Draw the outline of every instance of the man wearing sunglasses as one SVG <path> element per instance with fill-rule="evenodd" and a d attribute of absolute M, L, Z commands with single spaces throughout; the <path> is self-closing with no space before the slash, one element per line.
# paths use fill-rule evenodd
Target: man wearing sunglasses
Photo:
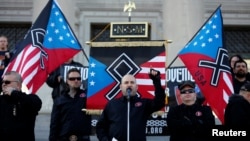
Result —
<path fill-rule="evenodd" d="M 195 83 L 191 81 L 182 81 L 178 86 L 178 87 L 180 91 L 180 96 L 182 103 L 182 104 L 176 106 L 170 107 L 167 117 L 167 122 L 168 128 L 170 132 L 170 141 L 204 141 L 206 140 L 209 135 L 210 137 L 211 130 L 210 130 L 215 124 L 215 118 L 210 107 L 205 105 L 200 104 L 200 102 L 197 102 L 197 95 L 195 91 Z"/>
<path fill-rule="evenodd" d="M 50 130 L 49 141 L 90 141 L 90 137 L 89 136 L 91 133 L 91 115 L 86 114 L 86 112 L 83 112 L 82 109 L 85 109 L 87 100 L 86 90 L 84 90 L 80 89 L 81 84 L 82 84 L 80 71 L 76 68 L 72 68 L 67 72 L 66 81 L 66 86 L 58 98 L 55 99 L 51 115 Z"/>
<path fill-rule="evenodd" d="M 10 72 L 6 72 L 3 77 L 2 84 L 2 92 L 0 96 L 0 140 L 3 141 L 16 141 L 20 140 L 29 141 L 35 141 L 35 137 L 34 130 L 36 117 L 41 108 L 42 104 L 42 102 L 40 98 L 35 94 L 27 94 L 21 91 L 22 84 L 22 80 L 21 76 L 17 72 L 11 71 Z"/>
<path fill-rule="evenodd" d="M 66 74 L 67 72 L 65 68 L 67 67 L 76 68 L 84 68 L 84 66 L 79 62 L 73 60 L 73 58 L 71 58 L 65 62 L 54 71 L 50 74 L 49 75 L 46 81 L 47 85 L 51 88 L 52 88 L 52 92 L 51 94 L 53 101 L 53 103 L 55 99 L 60 96 L 60 95 L 62 91 L 65 86 L 64 76 L 63 72 L 64 73 Z"/>

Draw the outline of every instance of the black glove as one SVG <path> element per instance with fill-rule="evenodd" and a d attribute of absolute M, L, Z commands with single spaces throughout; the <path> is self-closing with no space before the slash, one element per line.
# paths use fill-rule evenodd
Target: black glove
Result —
<path fill-rule="evenodd" d="M 161 79 L 160 75 L 160 71 L 152 69 L 150 69 L 149 77 L 154 81 L 159 80 Z M 156 75 L 152 75 L 152 71 L 156 71 L 158 73 Z"/>

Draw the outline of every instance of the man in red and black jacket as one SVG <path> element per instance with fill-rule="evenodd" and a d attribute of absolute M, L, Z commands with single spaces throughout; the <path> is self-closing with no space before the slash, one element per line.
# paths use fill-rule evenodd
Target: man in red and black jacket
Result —
<path fill-rule="evenodd" d="M 109 101 L 105 107 L 99 119 L 97 124 L 96 129 L 97 136 L 100 141 L 109 141 L 114 140 L 123 141 L 127 141 L 127 126 L 128 116 L 127 118 L 128 112 L 127 114 L 128 108 L 128 100 L 130 105 L 129 122 L 130 120 L 129 127 L 129 141 L 146 141 L 146 133 L 145 135 L 146 128 L 146 124 L 147 120 L 152 113 L 159 110 L 165 106 L 165 93 L 164 89 L 161 85 L 160 72 L 155 70 L 151 69 L 149 75 L 153 82 L 155 90 L 155 95 L 154 99 L 141 98 L 136 95 L 138 87 L 136 80 L 134 76 L 129 74 L 122 77 L 120 88 L 122 92 L 123 96 L 119 98 Z"/>

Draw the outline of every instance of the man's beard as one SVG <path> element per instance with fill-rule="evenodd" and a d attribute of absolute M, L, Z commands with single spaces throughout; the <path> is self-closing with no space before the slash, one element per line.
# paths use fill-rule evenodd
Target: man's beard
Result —
<path fill-rule="evenodd" d="M 80 90 L 80 87 L 72 87 L 72 89 L 76 91 Z"/>
<path fill-rule="evenodd" d="M 246 77 L 246 73 L 235 73 L 235 76 L 239 78 L 243 78 Z"/>

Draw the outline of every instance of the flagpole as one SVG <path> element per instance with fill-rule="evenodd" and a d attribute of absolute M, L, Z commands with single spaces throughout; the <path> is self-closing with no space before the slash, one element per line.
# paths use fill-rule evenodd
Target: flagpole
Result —
<path fill-rule="evenodd" d="M 178 57 L 178 55 L 176 55 L 176 56 L 171 62 L 166 69 L 169 69 L 170 67 Z"/>
<path fill-rule="evenodd" d="M 201 28 L 205 27 L 204 26 L 208 21 L 214 14 L 221 6 L 221 3 L 216 9 L 210 16 L 206 21 L 205 23 L 204 21 L 204 23 L 198 31 L 197 29 L 197 31 L 194 35 L 189 41 L 187 44 L 191 41 L 193 40 L 193 39 L 201 29 Z M 170 67 L 178 57 L 178 53 L 176 56 L 171 62 L 166 69 L 169 69 Z"/>
<path fill-rule="evenodd" d="M 87 60 L 88 63 L 89 61 L 88 57 L 83 48 L 81 48 L 81 50 L 83 54 Z"/>
<path fill-rule="evenodd" d="M 135 9 L 136 9 L 135 3 L 133 0 L 131 3 L 131 0 L 129 0 L 127 5 L 126 3 L 124 6 L 124 12 L 128 11 L 128 21 L 131 22 L 131 18 L 132 10 Z"/>

